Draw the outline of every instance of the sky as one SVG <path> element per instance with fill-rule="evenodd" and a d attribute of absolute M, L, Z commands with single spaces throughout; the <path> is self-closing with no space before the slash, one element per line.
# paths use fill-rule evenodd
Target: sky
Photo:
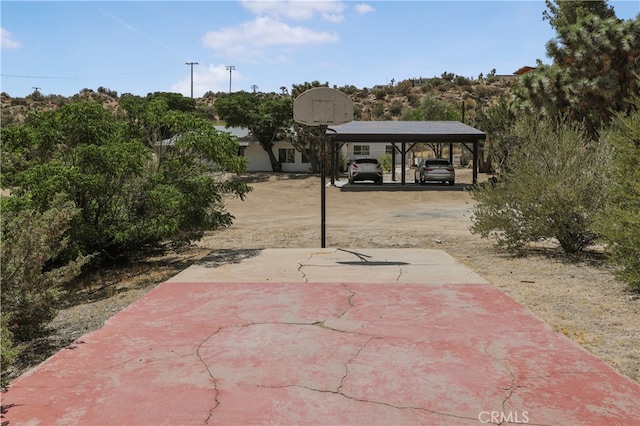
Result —
<path fill-rule="evenodd" d="M 546 5 L 542 0 L 462 1 L 340 1 L 336 0 L 236 1 L 18 1 L 1 0 L 0 5 L 1 49 L 1 90 L 13 97 L 25 97 L 37 90 L 44 95 L 72 96 L 86 88 L 94 90 L 103 87 L 121 94 L 128 93 L 143 96 L 155 92 L 176 92 L 190 97 L 192 81 L 194 98 L 209 92 L 252 91 L 280 93 L 283 86 L 290 91 L 293 84 L 317 81 L 339 87 L 346 85 L 367 88 L 419 77 L 430 78 L 448 72 L 474 79 L 495 69 L 497 74 L 511 74 L 524 65 L 534 66 L 537 58 L 549 64 L 544 45 L 556 35 L 548 22 L 541 18 Z M 640 11 L 639 0 L 610 1 L 620 19 L 633 19 Z"/>

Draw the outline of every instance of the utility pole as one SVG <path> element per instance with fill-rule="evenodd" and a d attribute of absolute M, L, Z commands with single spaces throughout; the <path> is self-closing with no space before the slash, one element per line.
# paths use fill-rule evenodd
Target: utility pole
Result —
<path fill-rule="evenodd" d="M 232 71 L 235 70 L 236 67 L 234 66 L 226 66 L 226 68 L 229 72 L 230 76 L 229 83 L 229 93 L 231 93 L 231 87 L 232 75 Z"/>
<path fill-rule="evenodd" d="M 35 92 L 41 92 L 39 91 L 43 88 L 39 87 L 32 87 L 32 90 L 33 88 Z"/>
<path fill-rule="evenodd" d="M 252 85 L 251 86 L 251 87 L 253 91 L 253 93 L 256 93 L 256 91 L 258 87 L 258 86 L 254 84 Z"/>
<path fill-rule="evenodd" d="M 195 65 L 199 65 L 199 63 L 197 62 L 186 62 L 185 64 L 190 66 L 191 70 L 191 98 L 193 98 L 193 66 Z"/>

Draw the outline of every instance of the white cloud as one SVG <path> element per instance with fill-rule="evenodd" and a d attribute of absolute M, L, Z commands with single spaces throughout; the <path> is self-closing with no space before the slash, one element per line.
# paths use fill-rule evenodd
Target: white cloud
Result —
<path fill-rule="evenodd" d="M 314 31 L 308 28 L 297 26 L 292 26 L 269 17 L 258 17 L 253 21 L 244 23 L 237 27 L 228 27 L 206 33 L 203 38 L 204 45 L 214 49 L 218 54 L 240 60 L 249 60 L 266 55 L 265 49 L 270 47 L 289 48 L 317 44 L 337 42 L 339 38 L 335 33 Z"/>
<path fill-rule="evenodd" d="M 321 0 L 317 1 L 301 0 L 284 0 L 280 1 L 268 0 L 242 0 L 241 3 L 243 7 L 252 13 L 259 16 L 268 16 L 277 19 L 289 19 L 299 21 L 311 19 L 318 15 L 323 19 L 332 22 L 338 22 L 342 21 L 343 17 L 342 13 L 346 7 L 343 2 L 335 0 Z"/>
<path fill-rule="evenodd" d="M 371 6 L 367 4 L 362 3 L 354 6 L 354 8 L 358 14 L 362 14 L 361 15 L 369 13 L 375 11 L 375 9 Z"/>
<path fill-rule="evenodd" d="M 211 64 L 205 67 L 199 66 L 194 66 L 193 83 L 193 87 L 194 97 L 202 97 L 207 91 L 218 92 L 227 92 L 229 89 L 229 72 L 224 65 L 215 65 Z M 179 81 L 171 87 L 171 91 L 183 94 L 185 96 L 190 96 L 191 92 L 191 80 L 190 75 Z M 243 81 L 242 74 L 234 70 L 232 76 L 232 86 L 234 81 Z"/>
<path fill-rule="evenodd" d="M 2 49 L 12 49 L 20 47 L 22 45 L 17 41 L 15 41 L 9 31 L 5 30 L 4 28 L 0 28 L 0 45 Z"/>

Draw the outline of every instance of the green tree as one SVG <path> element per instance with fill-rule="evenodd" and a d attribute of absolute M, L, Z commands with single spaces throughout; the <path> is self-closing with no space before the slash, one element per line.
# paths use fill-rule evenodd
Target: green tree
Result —
<path fill-rule="evenodd" d="M 602 210 L 602 214 L 599 218 L 598 229 L 602 233 L 608 255 L 610 260 L 616 268 L 615 272 L 617 276 L 635 290 L 640 290 L 640 168 L 639 164 L 640 158 L 640 97 L 636 97 L 633 101 L 635 108 L 630 114 L 617 113 L 612 128 L 603 135 L 603 139 L 613 145 L 612 176 L 610 189 L 611 195 L 607 208 Z"/>
<path fill-rule="evenodd" d="M 279 172 L 283 169 L 281 164 L 273 151 L 274 142 L 285 137 L 284 132 L 290 128 L 293 122 L 293 99 L 288 96 L 284 96 L 271 93 L 252 93 L 241 91 L 217 99 L 215 106 L 219 116 L 229 127 L 242 127 L 248 129 L 268 155 L 273 171 Z"/>
<path fill-rule="evenodd" d="M 605 143 L 590 141 L 583 127 L 568 120 L 558 120 L 526 116 L 520 119 L 515 126 L 515 132 L 518 142 L 513 144 L 496 183 L 479 186 L 472 193 L 477 202 L 474 212 L 472 231 L 484 237 L 494 237 L 499 245 L 516 251 L 527 243 L 555 239 L 566 253 L 579 252 L 597 239 L 594 222 L 598 214 L 606 205 L 608 182 L 606 178 L 608 165 L 608 150 Z"/>
<path fill-rule="evenodd" d="M 487 138 L 482 144 L 479 156 L 479 169 L 483 172 L 489 172 L 495 168 L 499 169 L 503 169 L 510 150 L 512 145 L 516 143 L 517 139 L 514 134 L 514 128 L 516 120 L 516 115 L 507 99 L 502 98 L 497 103 L 490 105 L 480 105 L 476 109 L 476 115 L 473 121 L 473 126 L 482 130 L 487 134 Z M 497 165 L 493 164 L 495 158 Z"/>
<path fill-rule="evenodd" d="M 640 13 L 635 19 L 623 20 L 616 18 L 612 8 L 603 1 L 564 1 L 552 2 L 547 0 L 548 11 L 543 15 L 557 32 L 557 37 L 546 44 L 547 56 L 554 60 L 550 66 L 538 60 L 536 70 L 521 77 L 514 88 L 514 93 L 521 102 L 522 109 L 526 112 L 544 113 L 549 116 L 565 115 L 575 121 L 584 123 L 590 137 L 595 139 L 600 129 L 608 124 L 616 111 L 629 111 L 631 107 L 627 97 L 639 93 L 640 59 Z"/>
<path fill-rule="evenodd" d="M 316 80 L 312 82 L 305 82 L 301 84 L 293 84 L 292 89 L 291 97 L 294 99 L 307 90 L 318 87 L 329 87 L 329 82 L 321 83 Z"/>
<path fill-rule="evenodd" d="M 163 97 L 151 96 L 146 99 L 125 96 L 122 113 L 113 114 L 94 102 L 75 102 L 56 110 L 34 115 L 23 125 L 9 127 L 3 132 L 1 181 L 3 188 L 12 188 L 12 198 L 28 201 L 30 207 L 40 212 L 46 211 L 57 193 L 65 194 L 79 210 L 69 230 L 69 246 L 59 261 L 69 260 L 80 254 L 101 253 L 96 259 L 128 257 L 146 248 L 159 247 L 161 243 L 185 244 L 200 238 L 204 231 L 231 224 L 232 216 L 224 211 L 222 200 L 226 193 L 242 197 L 249 189 L 237 181 L 217 179 L 221 171 L 236 173 L 244 170 L 244 160 L 237 156 L 237 142 L 228 135 L 219 134 L 209 121 L 199 118 L 196 113 L 171 110 Z"/>
<path fill-rule="evenodd" d="M 439 99 L 432 95 L 425 95 L 418 108 L 412 108 L 404 110 L 399 120 L 408 121 L 459 121 L 461 118 L 460 112 L 449 103 Z M 425 144 L 434 152 L 435 158 L 441 158 L 443 146 L 437 143 Z"/>

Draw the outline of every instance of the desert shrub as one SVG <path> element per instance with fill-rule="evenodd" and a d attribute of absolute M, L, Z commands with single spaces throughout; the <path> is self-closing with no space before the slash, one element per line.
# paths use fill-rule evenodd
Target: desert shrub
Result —
<path fill-rule="evenodd" d="M 408 96 L 410 94 L 414 84 L 412 80 L 404 80 L 400 82 L 394 87 L 394 92 L 397 94 L 404 96 Z"/>
<path fill-rule="evenodd" d="M 17 97 L 15 98 L 11 98 L 11 105 L 14 106 L 25 106 L 29 103 L 28 102 L 26 98 L 21 98 Z"/>
<path fill-rule="evenodd" d="M 407 99 L 409 103 L 409 104 L 412 108 L 416 108 L 419 107 L 420 103 L 420 97 L 416 94 L 410 93 L 412 94 L 407 95 Z"/>
<path fill-rule="evenodd" d="M 65 201 L 63 196 L 57 195 L 52 202 L 52 207 L 43 213 L 35 211 L 23 202 L 6 196 L 1 199 L 2 214 L 0 218 L 2 239 L 1 252 L 2 267 L 0 273 L 2 284 L 1 351 L 0 351 L 2 378 L 0 386 L 4 387 L 9 383 L 8 372 L 20 352 L 20 343 L 38 336 L 44 331 L 46 325 L 57 313 L 58 302 L 63 292 L 63 285 L 78 276 L 88 258 L 82 257 L 63 265 L 54 266 L 49 263 L 65 248 L 68 239 L 65 235 L 73 218 L 78 212 L 71 202 Z"/>
<path fill-rule="evenodd" d="M 612 173 L 610 203 L 599 218 L 598 229 L 602 233 L 609 259 L 615 267 L 616 276 L 635 290 L 640 290 L 640 147 L 640 98 L 636 97 L 634 102 L 636 109 L 628 115 L 620 114 L 616 117 L 612 129 L 604 135 L 604 139 L 613 146 L 612 163 L 611 169 Z"/>
<path fill-rule="evenodd" d="M 382 154 L 378 159 L 384 171 L 389 172 L 392 170 L 392 156 L 389 154 Z"/>
<path fill-rule="evenodd" d="M 385 89 L 377 89 L 374 91 L 374 95 L 376 100 L 384 100 L 389 92 L 389 89 L 387 88 L 383 88 Z"/>
<path fill-rule="evenodd" d="M 463 149 L 460 158 L 460 163 L 461 167 L 467 167 L 471 161 L 471 154 L 467 149 Z"/>
<path fill-rule="evenodd" d="M 19 349 L 15 344 L 13 335 L 7 326 L 8 316 L 3 313 L 0 318 L 0 369 L 1 373 L 0 378 L 0 390 L 4 390 L 9 383 L 10 379 L 7 373 L 11 368 L 19 353 Z"/>
<path fill-rule="evenodd" d="M 605 178 L 608 164 L 607 149 L 604 143 L 590 141 L 582 127 L 564 120 L 558 120 L 528 116 L 518 121 L 515 130 L 518 142 L 512 147 L 495 184 L 479 186 L 473 192 L 476 203 L 471 231 L 485 237 L 494 237 L 499 245 L 512 249 L 518 249 L 527 243 L 555 239 L 566 253 L 578 252 L 593 242 L 597 237 L 593 225 L 598 213 L 605 205 L 607 182 Z"/>
<path fill-rule="evenodd" d="M 370 108 L 370 112 L 371 116 L 375 119 L 380 119 L 384 114 L 385 113 L 384 108 L 384 104 L 381 102 L 375 102 L 371 104 Z"/>
<path fill-rule="evenodd" d="M 362 117 L 363 109 L 362 111 L 362 106 L 359 104 L 354 104 L 354 112 L 353 119 L 356 120 L 360 120 Z"/>
<path fill-rule="evenodd" d="M 454 83 L 458 86 L 471 86 L 474 84 L 473 80 L 467 77 L 456 75 L 454 78 Z"/>
<path fill-rule="evenodd" d="M 402 112 L 403 106 L 402 102 L 398 100 L 394 100 L 390 106 L 389 109 L 389 113 L 393 116 L 399 116 Z"/>
<path fill-rule="evenodd" d="M 2 198 L 2 215 L 1 219 L 2 231 L 2 292 L 1 297 L 3 314 L 9 330 L 18 341 L 25 341 L 38 335 L 43 329 L 44 325 L 54 317 L 57 311 L 57 302 L 61 294 L 61 286 L 78 275 L 87 258 L 81 256 L 70 262 L 60 265 L 50 264 L 68 243 L 69 239 L 66 234 L 71 222 L 78 213 L 72 202 L 64 200 L 63 195 L 56 195 L 51 203 L 51 208 L 41 213 L 32 208 L 22 200 L 15 200 L 12 196 Z"/>

